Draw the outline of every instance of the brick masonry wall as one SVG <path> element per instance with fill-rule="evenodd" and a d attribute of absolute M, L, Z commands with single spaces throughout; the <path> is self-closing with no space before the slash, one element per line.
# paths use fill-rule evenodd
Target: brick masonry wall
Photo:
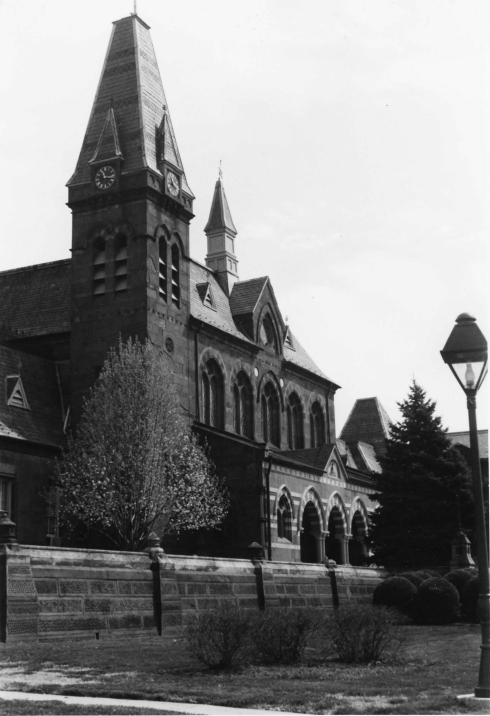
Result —
<path fill-rule="evenodd" d="M 167 636 L 177 635 L 182 627 L 198 613 L 231 601 L 243 608 L 303 607 L 333 609 L 332 586 L 329 574 L 322 565 L 179 556 L 150 557 L 147 553 L 137 553 L 46 547 L 18 546 L 11 548 L 0 546 L 0 641 L 13 641 L 29 639 L 52 640 L 64 637 L 90 639 L 163 634 Z M 337 582 L 340 604 L 369 602 L 373 590 L 384 574 L 379 570 L 343 567 L 337 570 Z"/>

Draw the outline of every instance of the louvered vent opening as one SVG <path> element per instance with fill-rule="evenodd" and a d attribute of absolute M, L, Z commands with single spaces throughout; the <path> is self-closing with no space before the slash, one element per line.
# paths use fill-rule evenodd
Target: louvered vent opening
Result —
<path fill-rule="evenodd" d="M 172 264 L 171 268 L 172 280 L 172 302 L 178 307 L 180 304 L 180 277 L 179 252 L 178 248 L 175 244 L 172 248 Z"/>
<path fill-rule="evenodd" d="M 93 295 L 100 295 L 105 293 L 106 262 L 105 243 L 103 239 L 97 239 L 94 246 L 95 253 L 93 263 Z"/>
<path fill-rule="evenodd" d="M 117 249 L 115 257 L 115 278 L 114 291 L 122 291 L 127 290 L 127 240 L 125 236 L 118 236 Z"/>
<path fill-rule="evenodd" d="M 159 240 L 159 295 L 166 303 L 168 298 L 167 289 L 167 242 L 162 236 Z"/>

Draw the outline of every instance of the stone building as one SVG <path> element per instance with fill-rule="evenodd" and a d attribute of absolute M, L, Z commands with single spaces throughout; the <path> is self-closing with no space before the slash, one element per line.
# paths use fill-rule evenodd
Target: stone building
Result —
<path fill-rule="evenodd" d="M 321 562 L 327 556 L 340 563 L 362 564 L 365 560 L 372 471 L 380 470 L 376 457 L 382 445 L 349 433 L 349 422 L 337 441 L 334 398 L 339 385 L 325 374 L 309 356 L 283 318 L 268 276 L 239 281 L 240 243 L 221 177 L 217 180 L 206 230 L 208 246 L 205 266 L 190 258 L 190 227 L 194 196 L 186 178 L 148 27 L 136 14 L 115 22 L 81 151 L 68 187 L 68 204 L 74 216 L 70 259 L 0 273 L 1 376 L 6 392 L 0 404 L 0 456 L 1 508 L 10 512 L 18 524 L 20 541 L 41 544 L 57 542 L 56 496 L 46 491 L 51 462 L 61 446 L 70 421 L 76 425 L 84 396 L 96 379 L 110 347 L 131 336 L 151 340 L 171 357 L 183 408 L 194 430 L 210 444 L 212 457 L 231 490 L 231 512 L 220 534 L 198 534 L 170 545 L 173 551 L 242 557 L 251 541 L 262 543 L 270 560 Z M 388 418 L 377 401 L 370 406 L 384 426 Z"/>

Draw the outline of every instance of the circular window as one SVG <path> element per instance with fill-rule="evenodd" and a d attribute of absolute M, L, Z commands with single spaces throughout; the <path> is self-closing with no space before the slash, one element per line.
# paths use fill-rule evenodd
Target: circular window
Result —
<path fill-rule="evenodd" d="M 254 373 L 255 377 L 258 377 L 259 373 L 259 371 L 257 367 L 254 368 Z"/>

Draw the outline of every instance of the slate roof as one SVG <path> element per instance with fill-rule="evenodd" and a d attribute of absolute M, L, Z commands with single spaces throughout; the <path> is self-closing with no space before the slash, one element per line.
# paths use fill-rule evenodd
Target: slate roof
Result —
<path fill-rule="evenodd" d="M 316 375 L 332 382 L 321 370 L 311 358 L 309 355 L 299 342 L 297 338 L 290 331 L 295 349 L 296 350 L 291 349 L 286 343 L 283 348 L 284 354 L 284 359 Z"/>
<path fill-rule="evenodd" d="M 357 469 L 357 466 L 353 457 L 350 449 L 346 442 L 338 438 L 336 441 L 337 448 L 340 454 L 343 459 L 344 465 Z"/>
<path fill-rule="evenodd" d="M 259 299 L 266 284 L 270 279 L 266 276 L 262 277 L 244 281 L 236 282 L 233 287 L 229 300 L 231 312 L 234 316 L 253 313 Z"/>
<path fill-rule="evenodd" d="M 190 262 L 190 312 L 193 317 L 206 323 L 246 342 L 252 344 L 249 338 L 243 333 L 237 329 L 231 312 L 229 300 L 217 280 L 213 271 L 192 260 Z M 216 310 L 204 305 L 200 293 L 198 286 L 209 281 L 212 290 Z"/>
<path fill-rule="evenodd" d="M 375 450 L 373 446 L 360 440 L 357 444 L 358 449 L 368 470 L 380 473 L 382 471 L 379 463 L 377 459 Z"/>
<path fill-rule="evenodd" d="M 377 451 L 381 453 L 384 451 L 384 439 L 389 436 L 389 430 L 390 420 L 388 415 L 378 399 L 375 397 L 370 398 L 357 399 L 353 408 L 340 434 L 340 438 L 347 442 L 350 445 L 359 441 L 367 443 L 374 446 Z"/>
<path fill-rule="evenodd" d="M 0 435 L 52 446 L 60 446 L 63 441 L 63 419 L 55 363 L 49 360 L 0 344 Z M 7 405 L 8 397 L 6 393 L 6 376 L 20 375 L 30 410 Z"/>
<path fill-rule="evenodd" d="M 93 158 L 103 131 L 109 109 L 113 108 L 122 153 L 124 160 L 122 171 L 127 174 L 147 167 L 160 174 L 157 158 L 157 133 L 165 116 L 163 150 L 165 158 L 183 172 L 183 167 L 172 124 L 148 25 L 134 14 L 115 22 L 84 140 L 75 171 L 67 185 L 71 185 L 90 181 L 90 162 Z M 181 188 L 193 197 L 183 173 Z"/>
<path fill-rule="evenodd" d="M 447 433 L 447 436 L 454 445 L 461 445 L 470 449 L 470 436 L 468 431 L 464 431 L 462 432 L 453 432 Z M 483 459 L 488 459 L 488 430 L 478 430 L 478 439 L 480 458 Z"/>
<path fill-rule="evenodd" d="M 40 335 L 70 331 L 71 279 L 71 259 L 36 265 L 0 272 L 0 336 L 6 339 L 20 334 L 31 335 Z"/>
<path fill-rule="evenodd" d="M 209 218 L 204 230 L 206 232 L 210 232 L 222 229 L 227 229 L 236 234 L 237 232 L 231 216 L 231 214 L 222 181 L 219 178 L 216 183 Z"/>
<path fill-rule="evenodd" d="M 279 455 L 290 458 L 298 462 L 308 465 L 317 469 L 324 470 L 327 463 L 336 444 L 326 444 L 321 447 L 281 451 Z"/>

